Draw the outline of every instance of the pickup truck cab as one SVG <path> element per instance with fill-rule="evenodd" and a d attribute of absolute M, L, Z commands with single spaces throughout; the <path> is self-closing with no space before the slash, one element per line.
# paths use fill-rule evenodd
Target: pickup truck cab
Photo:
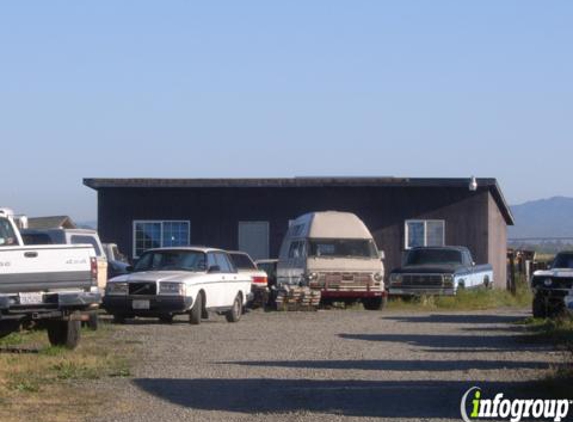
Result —
<path fill-rule="evenodd" d="M 532 312 L 534 317 L 539 318 L 543 318 L 555 316 L 562 312 L 565 298 L 570 295 L 573 288 L 573 251 L 564 251 L 557 254 L 549 269 L 536 271 L 532 276 L 531 281 L 531 286 L 534 297 L 532 304 Z"/>
<path fill-rule="evenodd" d="M 392 271 L 389 278 L 389 295 L 400 296 L 440 295 L 454 296 L 461 289 L 469 289 L 481 287 L 490 288 L 493 284 L 493 269 L 490 264 L 476 265 L 467 247 L 445 246 L 443 247 L 416 247 L 408 250 L 402 267 Z"/>
<path fill-rule="evenodd" d="M 188 314 L 190 324 L 199 324 L 201 320 L 208 317 L 208 311 L 214 311 L 225 315 L 228 322 L 237 322 L 240 318 L 246 303 L 251 297 L 251 277 L 238 272 L 227 253 L 223 250 L 201 247 L 154 248 L 144 252 L 130 273 L 109 280 L 103 302 L 103 306 L 108 313 L 112 314 L 117 322 L 123 322 L 126 318 L 139 317 L 156 317 L 165 322 L 170 322 L 174 315 Z"/>
<path fill-rule="evenodd" d="M 19 330 L 20 325 L 35 322 L 39 325 L 46 327 L 51 344 L 74 348 L 79 342 L 81 321 L 89 319 L 90 312 L 96 310 L 101 300 L 101 296 L 97 287 L 97 258 L 92 245 L 55 245 L 25 246 L 11 211 L 0 208 L 0 336 Z"/>

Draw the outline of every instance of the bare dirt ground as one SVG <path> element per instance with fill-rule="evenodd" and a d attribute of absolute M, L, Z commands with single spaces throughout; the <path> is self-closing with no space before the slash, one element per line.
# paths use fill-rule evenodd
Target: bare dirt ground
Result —
<path fill-rule="evenodd" d="M 116 335 L 129 340 L 141 342 L 140 359 L 135 365 L 133 378 L 108 380 L 96 384 L 96 390 L 113 391 L 115 399 L 103 410 L 97 422 L 172 421 L 277 421 L 460 420 L 460 400 L 464 392 L 473 385 L 482 387 L 485 393 L 519 394 L 561 357 L 550 346 L 523 342 L 524 329 L 514 323 L 527 316 L 527 311 L 505 310 L 453 313 L 425 313 L 350 311 L 331 310 L 312 313 L 266 313 L 259 311 L 248 313 L 238 324 L 228 324 L 223 317 L 215 316 L 199 326 L 190 326 L 183 317 L 170 326 L 151 320 L 137 320 L 119 328 Z"/>

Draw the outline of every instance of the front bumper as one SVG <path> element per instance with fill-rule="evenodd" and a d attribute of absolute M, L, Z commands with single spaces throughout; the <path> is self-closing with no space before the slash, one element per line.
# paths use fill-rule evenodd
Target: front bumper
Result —
<path fill-rule="evenodd" d="M 321 290 L 321 298 L 363 298 L 386 297 L 389 293 L 385 291 L 347 291 L 325 290 Z"/>
<path fill-rule="evenodd" d="M 193 301 L 191 297 L 183 296 L 163 296 L 159 295 L 155 296 L 140 295 L 120 296 L 106 295 L 103 299 L 103 307 L 108 313 L 138 316 L 157 316 L 165 314 L 178 314 L 187 312 L 192 307 Z M 134 309 L 133 304 L 134 300 L 139 301 L 148 301 L 149 305 L 149 309 Z"/>
<path fill-rule="evenodd" d="M 430 296 L 434 295 L 439 296 L 455 296 L 456 292 L 453 288 L 435 287 L 437 288 L 419 287 L 389 287 L 389 296 Z"/>

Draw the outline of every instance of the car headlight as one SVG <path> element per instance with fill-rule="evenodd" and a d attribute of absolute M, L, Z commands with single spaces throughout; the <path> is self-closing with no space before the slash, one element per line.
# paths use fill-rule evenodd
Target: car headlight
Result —
<path fill-rule="evenodd" d="M 128 283 L 124 282 L 111 282 L 113 283 L 108 283 L 106 287 L 106 294 L 111 295 L 127 295 L 128 293 Z"/>
<path fill-rule="evenodd" d="M 553 283 L 551 278 L 548 278 L 544 280 L 543 283 L 546 287 L 550 287 Z"/>
<path fill-rule="evenodd" d="M 377 281 L 382 281 L 383 279 L 383 274 L 379 272 L 373 275 L 374 280 Z"/>
<path fill-rule="evenodd" d="M 443 281 L 444 285 L 449 287 L 453 286 L 454 282 L 454 278 L 453 275 L 449 274 L 445 274 L 444 276 L 443 274 Z"/>
<path fill-rule="evenodd" d="M 161 282 L 159 285 L 159 294 L 172 295 L 185 295 L 185 286 L 183 283 L 175 282 Z"/>
<path fill-rule="evenodd" d="M 401 284 L 402 280 L 402 275 L 400 274 L 391 274 L 390 277 L 390 283 L 393 284 Z"/>

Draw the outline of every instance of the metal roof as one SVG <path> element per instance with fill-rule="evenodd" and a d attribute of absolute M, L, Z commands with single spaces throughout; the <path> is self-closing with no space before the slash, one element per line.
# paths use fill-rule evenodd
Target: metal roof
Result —
<path fill-rule="evenodd" d="M 183 178 L 176 179 L 172 178 L 84 178 L 83 184 L 95 190 L 104 189 L 139 188 L 272 188 L 325 187 L 415 187 L 440 188 L 446 187 L 455 188 L 468 188 L 471 178 L 411 178 L 389 177 L 337 177 L 303 177 L 281 178 Z M 478 189 L 487 188 L 495 200 L 508 225 L 514 225 L 514 220 L 511 211 L 495 178 L 477 178 Z"/>

